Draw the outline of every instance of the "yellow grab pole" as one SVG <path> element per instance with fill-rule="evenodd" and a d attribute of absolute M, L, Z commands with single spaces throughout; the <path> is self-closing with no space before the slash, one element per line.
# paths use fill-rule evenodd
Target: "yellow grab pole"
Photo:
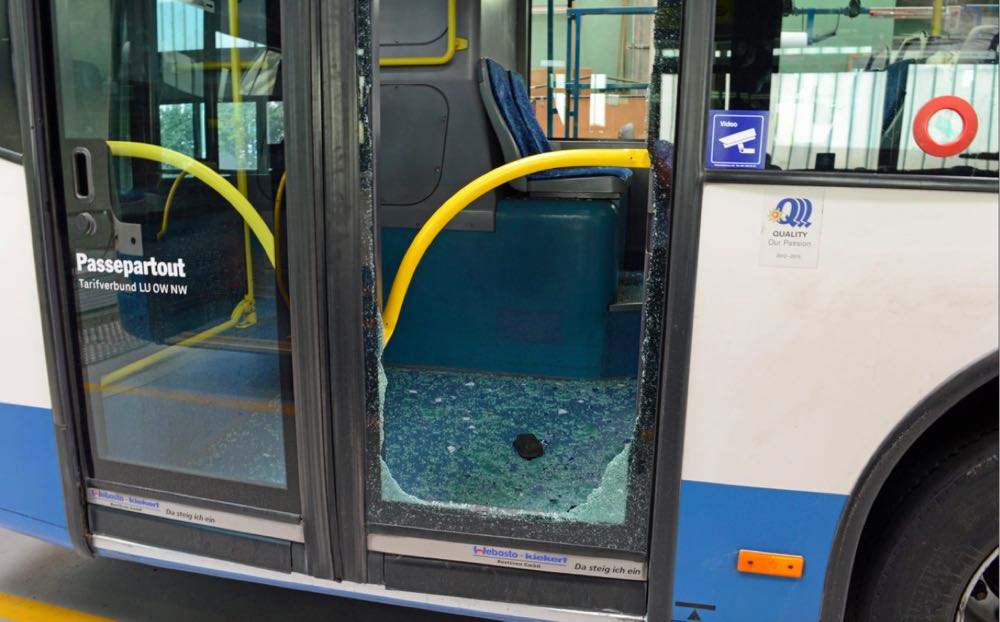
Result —
<path fill-rule="evenodd" d="M 284 172 L 281 177 L 279 183 L 276 193 L 273 213 L 274 225 L 275 253 L 275 258 L 274 267 L 277 286 L 282 297 L 288 307 L 290 308 L 290 297 L 282 277 L 280 244 L 281 236 L 281 209 L 287 177 L 287 172 Z"/>
<path fill-rule="evenodd" d="M 230 64 L 233 107 L 233 116 L 235 124 L 235 144 L 237 159 L 237 188 L 244 197 L 248 197 L 248 189 L 244 150 L 246 141 L 242 107 L 241 68 L 240 52 L 237 42 L 239 35 L 239 17 L 238 0 L 229 0 L 228 4 L 229 20 L 229 33 L 233 40 L 230 47 Z M 244 241 L 247 282 L 247 297 L 252 303 L 254 298 L 254 291 L 250 234 L 248 224 L 244 221 Z M 255 324 L 255 317 L 251 316 L 246 324 Z"/>
<path fill-rule="evenodd" d="M 448 199 L 425 223 L 419 231 L 407 250 L 396 273 L 383 313 L 384 341 L 388 344 L 396 326 L 407 291 L 416 270 L 424 254 L 436 237 L 453 218 L 475 200 L 487 192 L 517 178 L 546 170 L 571 167 L 604 166 L 616 166 L 634 168 L 650 168 L 649 153 L 644 149 L 579 149 L 551 152 L 532 156 L 512 162 L 491 171 L 471 182 Z"/>
<path fill-rule="evenodd" d="M 171 186 L 164 207 L 164 212 L 160 231 L 156 235 L 157 240 L 160 240 L 166 234 L 170 209 L 176 192 L 181 182 L 186 175 L 186 171 L 181 170 Z"/>
<path fill-rule="evenodd" d="M 204 62 L 175 63 L 168 66 L 178 70 L 202 70 L 206 71 L 213 70 L 231 69 L 233 63 L 226 61 L 217 62 L 211 61 Z M 240 67 L 244 69 L 252 69 L 261 66 L 267 66 L 267 61 L 259 59 L 258 60 L 244 61 L 240 61 Z"/>
<path fill-rule="evenodd" d="M 179 169 L 200 180 L 220 194 L 241 216 L 260 243 L 272 265 L 274 264 L 274 240 L 271 232 L 252 204 L 223 177 L 205 165 L 184 154 L 156 145 L 144 143 L 124 141 L 106 141 L 113 156 L 139 158 L 163 163 Z"/>
<path fill-rule="evenodd" d="M 173 345 L 158 351 L 148 356 L 123 366 L 107 374 L 100 378 L 100 385 L 104 387 L 140 371 L 160 361 L 181 353 L 186 348 L 197 344 L 213 337 L 235 326 L 251 305 L 253 304 L 245 298 L 234 307 L 229 320 L 185 339 Z"/>
<path fill-rule="evenodd" d="M 944 0 L 934 0 L 932 12 L 931 29 L 932 36 L 940 36 L 942 32 L 943 14 L 943 8 Z"/>

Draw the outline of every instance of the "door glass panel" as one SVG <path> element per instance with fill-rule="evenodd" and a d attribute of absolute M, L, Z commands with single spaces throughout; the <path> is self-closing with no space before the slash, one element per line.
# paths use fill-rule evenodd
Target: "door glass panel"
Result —
<path fill-rule="evenodd" d="M 577 179 L 550 193 L 528 191 L 506 187 L 492 212 L 492 227 L 453 226 L 440 232 L 420 259 L 392 332 L 376 333 L 382 321 L 374 322 L 369 357 L 369 521 L 376 524 L 536 539 L 636 552 L 646 551 L 653 452 L 666 243 L 666 193 L 647 197 L 648 170 L 623 170 L 618 192 L 588 193 Z M 659 103 L 675 97 L 679 2 L 662 1 L 644 21 L 653 42 L 653 19 L 658 20 L 656 53 L 647 46 L 643 81 L 652 85 L 648 102 L 643 96 L 642 127 L 648 127 L 662 169 L 670 169 L 670 118 L 661 132 Z M 474 98 L 460 103 L 484 118 L 492 103 L 479 89 L 476 76 L 487 75 L 495 99 L 527 86 L 515 69 L 457 55 L 440 80 L 469 81 Z M 391 317 L 386 295 L 396 287 L 402 260 L 418 231 L 384 221 L 379 231 L 383 310 Z M 457 151 L 445 146 L 440 173 L 446 178 L 470 151 L 488 150 L 490 134 L 478 139 L 470 131 Z M 404 119 L 427 115 L 426 99 L 399 87 L 388 105 Z M 457 99 L 447 101 L 448 124 L 411 127 L 429 142 L 455 124 L 465 121 Z M 384 11 L 379 27 L 385 33 L 404 23 L 411 13 Z M 407 68 L 382 68 L 381 80 L 404 82 Z M 381 157 L 405 147 L 381 134 Z M 619 32 L 621 20 L 607 23 L 608 32 L 591 31 L 595 41 Z M 528 117 L 539 136 L 545 118 Z M 640 240 L 638 253 L 627 253 L 628 240 Z M 630 210 L 638 210 L 642 218 L 629 218 Z M 383 189 L 394 180 L 382 175 Z M 387 104 L 383 87 L 383 125 Z M 393 52 L 383 40 L 383 55 Z M 376 300 L 368 301 L 375 317 Z"/>
<path fill-rule="evenodd" d="M 196 0 L 55 0 L 55 23 L 63 145 L 67 167 L 66 214 L 84 390 L 90 425 L 93 474 L 102 479 L 286 509 L 297 509 L 290 351 L 289 303 L 277 283 L 285 245 L 273 236 L 282 206 L 278 190 L 283 177 L 283 111 L 279 74 L 282 62 L 277 0 L 202 1 Z"/>

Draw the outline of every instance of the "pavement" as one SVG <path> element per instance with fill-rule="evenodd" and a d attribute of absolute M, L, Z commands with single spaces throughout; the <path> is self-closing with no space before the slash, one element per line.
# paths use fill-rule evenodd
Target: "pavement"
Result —
<path fill-rule="evenodd" d="M 475 619 L 367 602 L 164 569 L 118 560 L 84 558 L 69 550 L 0 528 L 0 621 L 25 622 L 104 622 L 108 620 L 147 622 L 183 622 L 292 620 L 296 622 L 363 622 L 369 620 L 381 622 L 470 622 Z"/>

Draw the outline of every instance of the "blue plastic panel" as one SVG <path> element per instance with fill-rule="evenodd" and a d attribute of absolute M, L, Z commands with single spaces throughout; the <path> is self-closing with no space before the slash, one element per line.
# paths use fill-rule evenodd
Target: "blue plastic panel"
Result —
<path fill-rule="evenodd" d="M 618 213 L 614 204 L 608 201 L 504 200 L 497 206 L 495 232 L 443 231 L 425 255 L 413 279 L 394 337 L 385 352 L 386 363 L 565 377 L 599 377 L 606 374 L 603 367 L 608 306 L 615 301 L 618 273 L 616 242 Z M 382 228 L 383 280 L 387 292 L 402 256 L 417 231 L 410 229 Z"/>
<path fill-rule="evenodd" d="M 841 495 L 758 488 L 688 481 L 682 483 L 674 601 L 715 608 L 675 607 L 673 618 L 686 621 L 695 609 L 703 621 L 749 622 L 818 620 L 825 574 L 836 528 L 847 497 Z M 739 549 L 799 555 L 805 558 L 804 577 L 796 579 L 741 573 L 736 570 Z"/>
<path fill-rule="evenodd" d="M 0 491 L 0 526 L 69 547 L 70 543 L 67 531 L 51 410 L 46 409 L 0 403 Z"/>

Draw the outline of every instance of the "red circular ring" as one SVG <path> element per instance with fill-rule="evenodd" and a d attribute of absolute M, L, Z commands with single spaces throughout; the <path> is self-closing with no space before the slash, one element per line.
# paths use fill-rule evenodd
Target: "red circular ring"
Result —
<path fill-rule="evenodd" d="M 929 155 L 937 157 L 952 157 L 960 154 L 972 143 L 978 131 L 978 116 L 969 102 L 957 96 L 949 95 L 934 98 L 928 102 L 919 110 L 914 119 L 913 132 L 914 138 L 918 146 Z M 963 124 L 962 132 L 955 141 L 948 143 L 939 143 L 931 137 L 928 127 L 933 116 L 943 110 L 952 110 L 961 117 Z"/>

